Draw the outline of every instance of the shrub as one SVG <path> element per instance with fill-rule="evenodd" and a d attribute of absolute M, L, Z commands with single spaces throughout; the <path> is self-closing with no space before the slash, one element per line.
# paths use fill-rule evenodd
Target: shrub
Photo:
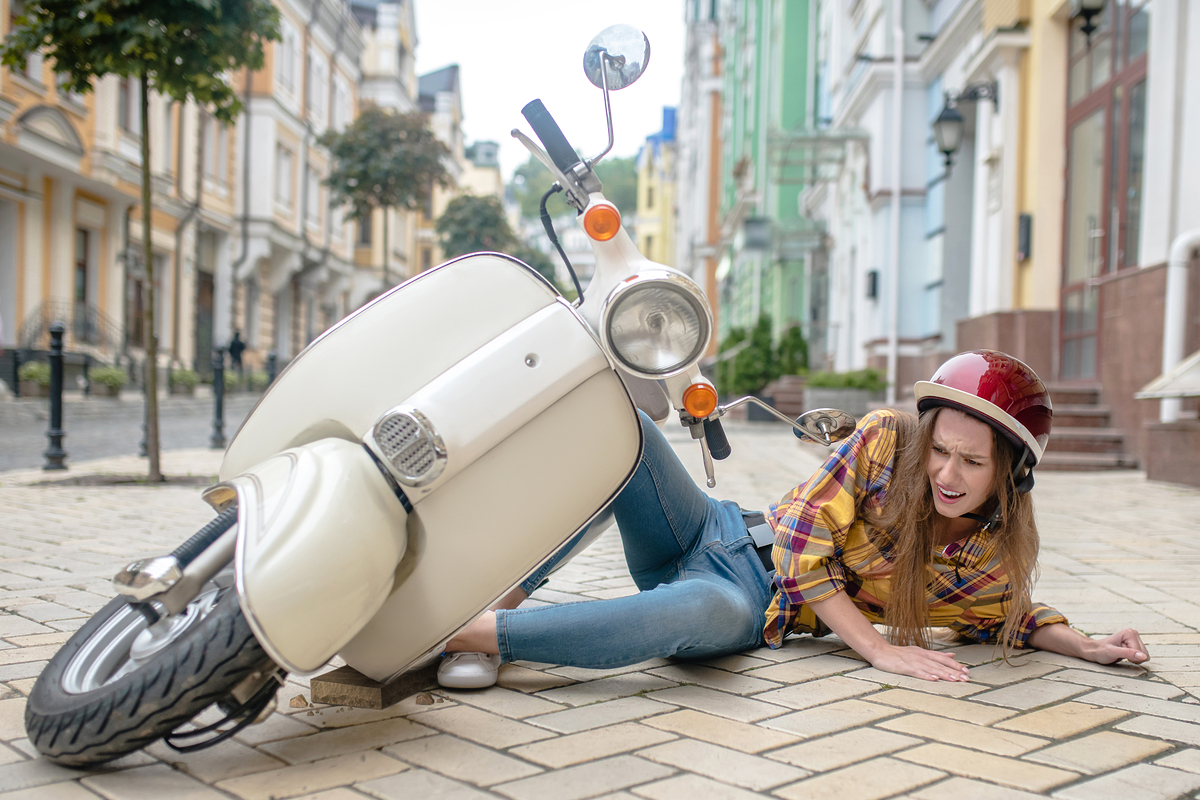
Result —
<path fill-rule="evenodd" d="M 777 350 L 777 356 L 779 375 L 802 375 L 807 373 L 808 361 L 808 345 L 799 326 L 795 324 L 783 334 Z"/>
<path fill-rule="evenodd" d="M 88 378 L 90 382 L 106 386 L 114 390 L 118 390 L 127 383 L 127 378 L 126 373 L 121 369 L 117 367 L 107 366 L 102 366 L 90 370 L 88 374 Z"/>
<path fill-rule="evenodd" d="M 170 384 L 173 386 L 181 386 L 192 390 L 197 384 L 200 378 L 195 371 L 189 368 L 184 367 L 173 369 L 170 374 Z"/>
<path fill-rule="evenodd" d="M 807 373 L 807 343 L 799 326 L 793 326 L 785 332 L 777 348 L 772 343 L 770 316 L 763 314 L 750 332 L 740 328 L 732 328 L 721 346 L 722 359 L 717 363 L 716 380 L 719 391 L 724 395 L 733 397 L 758 393 L 769 383 L 782 375 Z"/>
<path fill-rule="evenodd" d="M 226 369 L 224 372 L 224 384 L 226 389 L 231 389 L 236 388 L 239 384 L 239 377 L 237 371 L 230 369 Z"/>
<path fill-rule="evenodd" d="M 267 373 L 262 371 L 251 371 L 248 377 L 250 389 L 254 391 L 261 391 L 265 389 L 269 382 L 269 377 Z"/>
<path fill-rule="evenodd" d="M 43 386 L 48 386 L 50 383 L 50 365 L 44 362 L 28 362 L 19 366 L 18 373 L 18 379 L 21 381 L 27 381 L 36 383 Z"/>
<path fill-rule="evenodd" d="M 887 384 L 881 371 L 870 368 L 843 373 L 821 372 L 809 374 L 807 385 L 811 387 L 842 389 L 861 389 L 872 392 L 879 392 L 884 390 Z"/>

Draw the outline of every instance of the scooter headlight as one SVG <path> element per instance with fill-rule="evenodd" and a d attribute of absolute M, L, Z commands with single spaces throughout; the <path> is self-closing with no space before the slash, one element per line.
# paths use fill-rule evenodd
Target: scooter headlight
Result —
<path fill-rule="evenodd" d="M 619 284 L 609 296 L 601 318 L 602 337 L 607 348 L 621 364 L 633 373 L 652 378 L 663 378 L 683 372 L 698 361 L 708 344 L 711 330 L 711 314 L 707 302 L 697 286 L 683 275 L 665 270 L 653 270 L 642 273 Z"/>

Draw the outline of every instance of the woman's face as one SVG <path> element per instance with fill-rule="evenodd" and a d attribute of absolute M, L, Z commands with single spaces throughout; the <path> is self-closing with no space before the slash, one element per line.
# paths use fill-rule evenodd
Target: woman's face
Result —
<path fill-rule="evenodd" d="M 934 426 L 931 449 L 928 457 L 927 470 L 933 493 L 935 508 L 943 517 L 955 518 L 976 510 L 988 500 L 994 472 L 992 452 L 993 434 L 990 426 L 958 410 L 946 408 L 939 413 Z"/>

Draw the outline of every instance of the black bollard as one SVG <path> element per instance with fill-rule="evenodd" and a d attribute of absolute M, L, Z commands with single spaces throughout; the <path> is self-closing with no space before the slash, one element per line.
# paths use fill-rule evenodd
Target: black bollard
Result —
<path fill-rule="evenodd" d="M 148 422 L 147 418 L 148 410 L 145 401 L 143 404 L 143 419 L 141 426 L 142 436 L 139 445 L 139 450 L 138 455 L 141 457 L 148 457 Z M 146 384 L 146 370 L 148 361 L 142 361 L 142 371 L 141 382 L 144 391 Z"/>
<path fill-rule="evenodd" d="M 12 352 L 12 364 L 11 387 L 14 397 L 20 397 L 19 372 L 19 368 L 21 364 L 20 351 L 15 349 Z"/>
<path fill-rule="evenodd" d="M 90 374 L 91 358 L 90 354 L 85 354 L 83 366 L 84 392 L 84 396 L 90 396 Z"/>
<path fill-rule="evenodd" d="M 277 372 L 277 357 L 276 352 L 272 351 L 267 354 L 267 364 L 268 386 L 274 382 Z"/>
<path fill-rule="evenodd" d="M 214 404 L 210 448 L 217 449 L 223 449 L 226 444 L 223 428 L 224 422 L 223 416 L 224 384 L 224 351 L 220 348 L 214 348 L 212 352 L 213 384 L 212 384 Z"/>
<path fill-rule="evenodd" d="M 64 463 L 67 454 L 62 447 L 62 440 L 65 434 L 62 428 L 63 420 L 62 412 L 63 374 L 63 336 L 66 328 L 62 323 L 56 322 L 50 325 L 51 342 L 50 363 L 51 374 L 50 419 L 47 434 L 49 441 L 48 449 L 44 453 L 46 460 L 43 470 L 64 470 L 68 467 Z"/>

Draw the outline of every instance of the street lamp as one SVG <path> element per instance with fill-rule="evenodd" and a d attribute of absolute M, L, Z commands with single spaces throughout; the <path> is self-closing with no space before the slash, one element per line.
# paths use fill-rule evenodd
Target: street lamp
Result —
<path fill-rule="evenodd" d="M 957 108 L 958 103 L 990 99 L 998 111 L 998 84 L 994 81 L 982 83 L 971 84 L 957 94 L 946 92 L 944 108 L 932 125 L 936 144 L 945 157 L 945 166 L 948 173 L 952 164 L 952 155 L 960 146 L 963 133 L 964 118 Z"/>
<path fill-rule="evenodd" d="M 1090 49 L 1090 38 L 1092 33 L 1096 31 L 1098 27 L 1093 20 L 1103 11 L 1107 0 L 1070 0 L 1070 18 L 1082 17 L 1084 22 L 1080 30 L 1085 33 L 1088 48 Z"/>

